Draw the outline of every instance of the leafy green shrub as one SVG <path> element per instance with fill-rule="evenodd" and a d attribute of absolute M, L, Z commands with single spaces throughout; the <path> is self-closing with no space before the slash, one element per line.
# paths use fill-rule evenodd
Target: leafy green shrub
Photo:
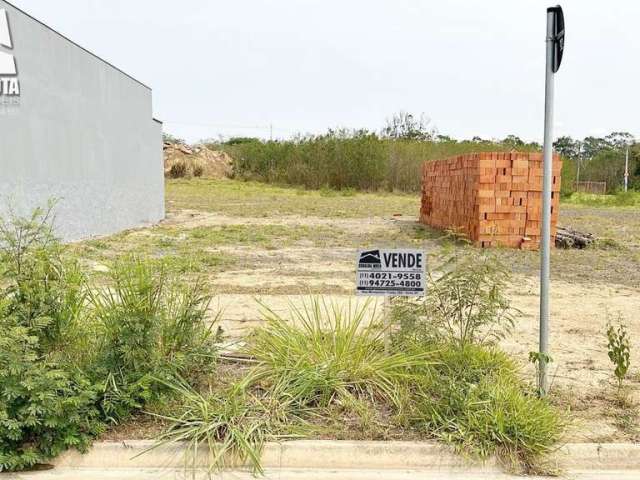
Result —
<path fill-rule="evenodd" d="M 616 378 L 618 382 L 619 390 L 621 388 L 630 366 L 630 345 L 627 330 L 623 324 L 619 324 L 616 329 L 610 322 L 607 327 L 608 353 L 609 358 L 615 367 L 614 372 Z"/>
<path fill-rule="evenodd" d="M 462 253 L 458 251 L 453 254 L 444 256 L 433 272 L 429 273 L 429 289 L 424 303 L 400 302 L 394 308 L 394 315 L 401 326 L 399 335 L 407 335 L 422 343 L 452 342 L 461 347 L 471 344 L 492 344 L 510 332 L 513 327 L 517 310 L 513 309 L 504 292 L 509 278 L 509 272 L 494 254 Z"/>
<path fill-rule="evenodd" d="M 12 215 L 8 221 L 0 219 L 0 274 L 3 290 L 0 295 L 8 301 L 7 313 L 15 318 L 18 325 L 28 327 L 32 333 L 37 333 L 42 350 L 55 350 L 59 347 L 69 345 L 69 337 L 74 336 L 82 317 L 82 308 L 86 298 L 85 279 L 77 262 L 63 258 L 62 247 L 52 232 L 51 219 L 53 204 L 47 209 L 36 209 L 30 217 L 25 218 Z"/>
<path fill-rule="evenodd" d="M 6 470 L 11 471 L 27 469 L 39 463 L 44 463 L 70 447 L 75 447 L 82 451 L 86 450 L 93 438 L 104 429 L 96 406 L 97 392 L 82 373 L 69 370 L 43 357 L 38 337 L 29 327 L 19 326 L 16 318 L 9 315 L 3 308 L 0 312 L 0 396 L 0 472 Z"/>
<path fill-rule="evenodd" d="M 37 209 L 28 219 L 12 215 L 8 221 L 0 220 L 0 442 L 0 470 L 20 470 L 48 460 L 69 447 L 86 448 L 91 438 L 101 430 L 99 412 L 95 406 L 97 393 L 81 370 L 74 365 L 83 355 L 82 335 L 78 335 L 85 295 L 84 278 L 77 264 L 63 258 L 61 246 L 54 237 L 50 223 L 51 207 L 47 210 Z"/>
<path fill-rule="evenodd" d="M 215 364 L 216 345 L 218 338 L 214 329 L 215 321 L 210 323 L 205 319 L 210 300 L 201 281 L 196 281 L 187 286 L 170 277 L 162 266 L 133 257 L 128 257 L 117 262 L 110 273 L 111 283 L 109 287 L 93 292 L 90 297 L 97 323 L 101 333 L 98 358 L 95 368 L 104 393 L 102 406 L 106 416 L 117 421 L 158 394 L 162 386 L 154 378 L 171 379 L 174 375 L 188 376 L 196 372 L 204 373 L 211 370 Z"/>
<path fill-rule="evenodd" d="M 12 214 L 7 221 L 0 219 L 0 365 L 0 470 L 21 470 L 47 461 L 69 447 L 85 450 L 93 438 L 105 428 L 105 421 L 123 418 L 158 396 L 164 386 L 156 378 L 170 379 L 177 375 L 191 376 L 196 382 L 196 373 L 207 373 L 214 365 L 217 336 L 205 319 L 209 297 L 200 281 L 185 285 L 168 276 L 156 263 L 131 259 L 118 262 L 112 272 L 113 285 L 92 290 L 78 263 L 65 255 L 65 249 L 55 237 L 51 224 L 52 205 L 47 209 L 38 209 L 27 219 Z"/>

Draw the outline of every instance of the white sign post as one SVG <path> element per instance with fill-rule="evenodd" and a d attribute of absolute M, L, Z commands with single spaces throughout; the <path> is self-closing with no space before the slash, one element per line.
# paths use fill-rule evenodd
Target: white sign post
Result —
<path fill-rule="evenodd" d="M 385 339 L 385 351 L 389 353 L 390 347 L 390 334 L 389 336 L 391 298 L 396 296 L 419 297 L 425 295 L 426 287 L 426 256 L 424 252 L 419 250 L 399 249 L 375 249 L 373 250 L 359 251 L 357 261 L 357 276 L 356 281 L 357 295 L 364 296 L 385 296 L 384 305 Z"/>

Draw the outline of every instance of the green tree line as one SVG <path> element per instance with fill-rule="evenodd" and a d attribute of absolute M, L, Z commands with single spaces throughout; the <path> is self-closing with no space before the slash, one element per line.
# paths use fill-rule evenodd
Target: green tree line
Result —
<path fill-rule="evenodd" d="M 289 140 L 274 140 L 266 141 L 255 138 L 232 138 L 225 142 L 215 143 L 214 147 L 224 149 L 234 158 L 235 175 L 239 178 L 299 186 L 312 189 L 329 188 L 338 189 L 419 191 L 421 186 L 421 167 L 424 162 L 472 152 L 499 151 L 540 151 L 543 147 L 538 143 L 525 141 L 515 135 L 509 135 L 503 139 L 486 139 L 476 136 L 469 140 L 458 140 L 438 132 L 424 115 L 416 116 L 401 111 L 386 121 L 386 126 L 380 131 L 336 129 L 321 135 L 301 135 Z M 624 183 L 625 151 L 629 145 L 630 188 L 640 188 L 640 144 L 635 143 L 631 134 L 624 132 L 615 132 L 601 138 L 591 136 L 578 141 L 566 136 L 558 138 L 554 145 L 555 150 L 563 157 L 562 194 L 573 194 L 576 181 L 595 181 L 606 182 L 608 192 L 616 192 Z"/>

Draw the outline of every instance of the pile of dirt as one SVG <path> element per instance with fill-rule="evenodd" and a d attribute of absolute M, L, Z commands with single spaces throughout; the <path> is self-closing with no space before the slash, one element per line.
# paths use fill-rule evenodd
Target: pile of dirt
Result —
<path fill-rule="evenodd" d="M 203 145 L 197 145 L 191 146 L 184 144 L 165 142 L 163 147 L 164 151 L 164 166 L 165 176 L 169 178 L 194 177 L 221 178 L 230 178 L 233 173 L 233 160 L 227 153 L 220 151 L 213 150 Z"/>

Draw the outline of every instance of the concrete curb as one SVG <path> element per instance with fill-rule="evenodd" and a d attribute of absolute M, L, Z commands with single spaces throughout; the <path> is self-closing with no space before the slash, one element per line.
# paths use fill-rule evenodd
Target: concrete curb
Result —
<path fill-rule="evenodd" d="M 449 449 L 435 443 L 417 442 L 377 442 L 304 440 L 267 444 L 262 455 L 262 464 L 265 469 L 290 469 L 423 470 L 439 472 L 502 472 L 502 468 L 493 460 L 482 463 L 468 460 L 456 454 Z M 126 441 L 122 442 L 99 442 L 85 455 L 72 451 L 66 452 L 53 463 L 59 468 L 86 469 L 177 469 L 185 467 L 185 448 L 179 444 L 171 444 L 143 453 L 154 444 L 150 441 Z M 640 444 L 567 444 L 554 454 L 553 459 L 562 470 L 640 470 Z M 206 468 L 208 464 L 207 452 L 201 451 L 193 463 L 189 459 L 189 467 Z"/>

